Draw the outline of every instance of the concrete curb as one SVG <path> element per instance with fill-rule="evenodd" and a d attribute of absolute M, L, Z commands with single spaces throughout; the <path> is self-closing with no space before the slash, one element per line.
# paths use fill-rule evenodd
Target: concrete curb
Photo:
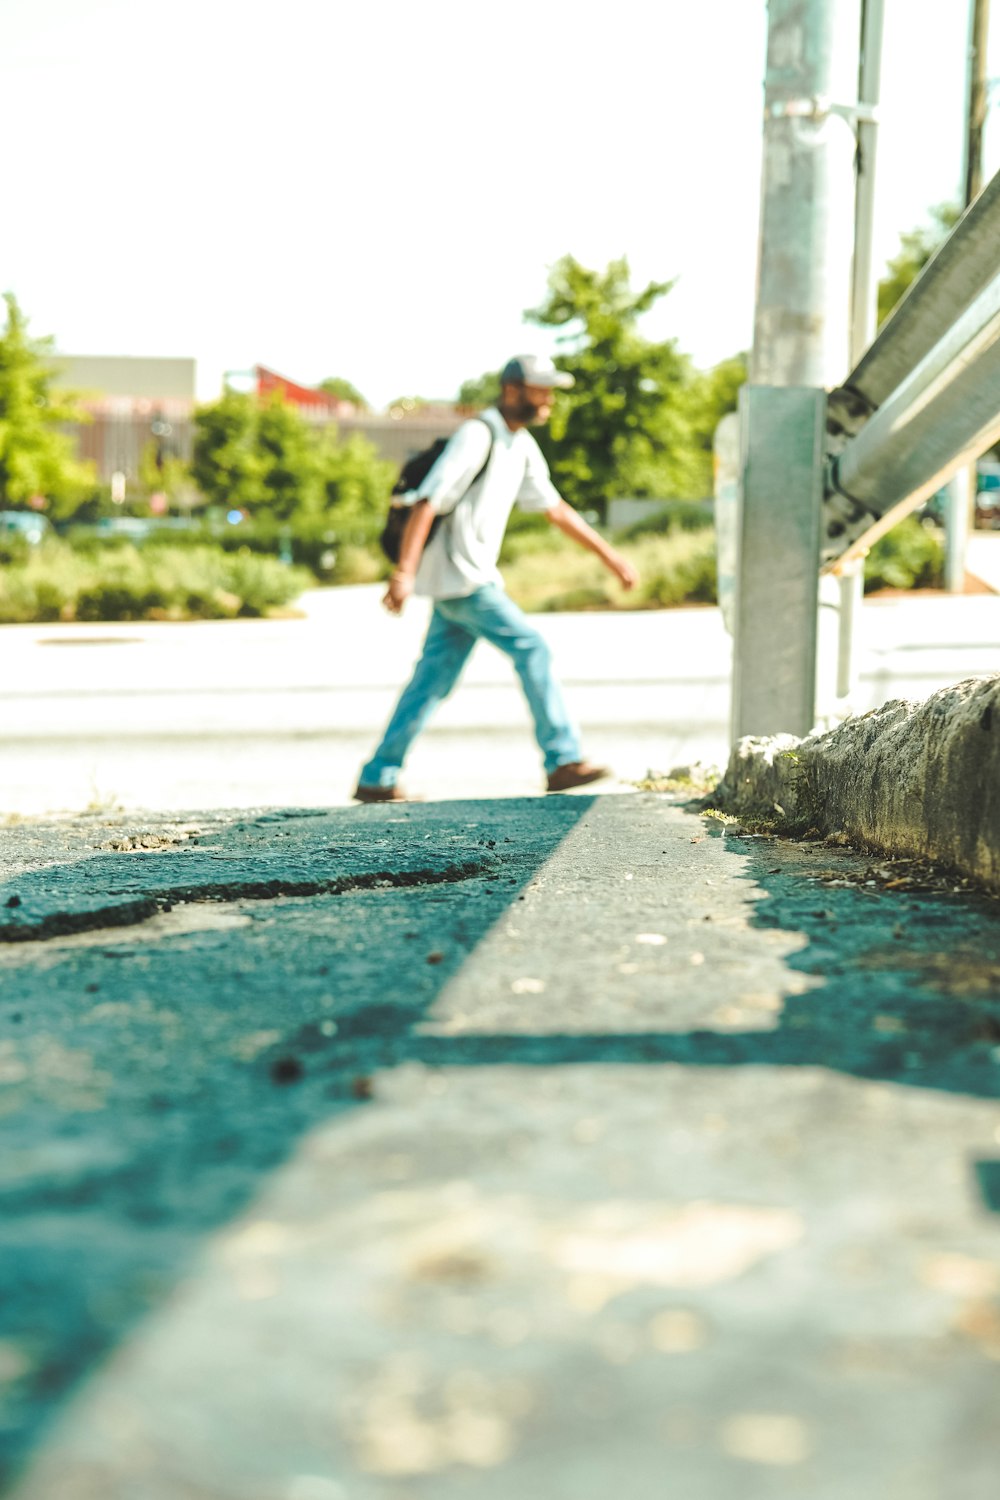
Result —
<path fill-rule="evenodd" d="M 807 824 L 891 855 L 914 855 L 950 866 L 1000 891 L 1000 674 L 983 679 L 970 679 L 938 692 L 919 705 L 896 699 L 831 731 L 801 739 L 786 735 L 757 739 L 748 736 L 737 744 L 713 800 L 720 809 L 746 817 L 770 818 L 788 826 Z"/>

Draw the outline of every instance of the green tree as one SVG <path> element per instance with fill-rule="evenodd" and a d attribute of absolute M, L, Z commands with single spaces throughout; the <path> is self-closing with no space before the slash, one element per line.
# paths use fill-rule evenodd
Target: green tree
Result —
<path fill-rule="evenodd" d="M 887 275 L 879 282 L 877 310 L 880 326 L 932 256 L 951 231 L 961 214 L 961 207 L 952 203 L 943 203 L 930 210 L 932 223 L 900 235 L 901 247 L 897 255 L 887 263 Z"/>
<path fill-rule="evenodd" d="M 341 377 L 328 377 L 320 382 L 316 388 L 340 400 L 351 402 L 362 411 L 369 411 L 369 404 L 363 396 L 351 382 Z"/>
<path fill-rule="evenodd" d="M 278 528 L 301 538 L 320 538 L 330 531 L 367 541 L 379 528 L 397 468 L 379 458 L 373 446 L 357 433 L 342 442 L 335 426 L 314 427 L 278 395 L 261 404 L 255 397 L 228 392 L 219 401 L 198 409 L 192 474 L 200 490 L 212 503 L 246 509 L 265 538 Z"/>
<path fill-rule="evenodd" d="M 700 495 L 707 496 L 713 492 L 713 451 L 715 431 L 722 417 L 737 408 L 739 390 L 748 380 L 748 356 L 742 353 L 724 360 L 706 372 L 697 372 L 692 385 L 689 407 L 693 439 L 701 465 Z"/>
<path fill-rule="evenodd" d="M 499 372 L 491 371 L 464 381 L 459 390 L 458 401 L 460 405 L 481 408 L 495 404 L 500 396 Z"/>
<path fill-rule="evenodd" d="M 280 522 L 305 521 L 316 513 L 320 503 L 320 471 L 315 430 L 309 426 L 299 412 L 276 395 L 259 408 L 257 419 L 256 446 L 261 465 L 261 477 L 266 511 L 271 518 Z"/>
<path fill-rule="evenodd" d="M 327 429 L 320 435 L 318 451 L 322 518 L 324 525 L 333 530 L 339 539 L 359 543 L 371 542 L 382 528 L 390 493 L 398 471 L 396 465 L 379 457 L 373 445 L 360 434 L 354 434 L 341 442 L 335 429 Z"/>
<path fill-rule="evenodd" d="M 86 420 L 69 396 L 55 396 L 52 387 L 57 374 L 51 365 L 52 339 L 29 337 L 27 321 L 12 293 L 4 296 L 7 309 L 6 327 L 0 338 L 0 504 L 13 508 L 23 508 L 33 497 L 42 496 L 55 515 L 70 513 L 96 483 L 92 467 L 77 460 L 73 438 L 59 430 L 59 424 Z"/>
<path fill-rule="evenodd" d="M 197 486 L 211 503 L 248 510 L 258 520 L 286 524 L 315 512 L 320 504 L 320 476 L 315 432 L 295 409 L 276 394 L 262 404 L 255 396 L 228 391 L 218 401 L 199 409 L 195 418 L 192 471 Z"/>
<path fill-rule="evenodd" d="M 152 439 L 144 445 L 140 457 L 138 478 L 141 489 L 147 500 L 156 492 L 164 494 L 170 502 L 183 504 L 191 498 L 192 479 L 188 464 L 174 453 L 164 452 L 161 442 Z"/>
<path fill-rule="evenodd" d="M 564 330 L 559 341 L 564 347 L 556 362 L 576 378 L 574 389 L 558 396 L 548 432 L 540 435 L 558 488 L 569 502 L 580 508 L 598 506 L 613 497 L 690 498 L 703 492 L 703 460 L 699 456 L 691 419 L 692 366 L 672 340 L 653 342 L 641 334 L 637 323 L 672 286 L 671 282 L 651 282 L 641 291 L 632 290 L 627 259 L 613 260 L 604 271 L 590 270 L 567 254 L 551 269 L 547 299 L 524 315 L 534 324 Z"/>
<path fill-rule="evenodd" d="M 194 482 L 210 504 L 253 510 L 265 499 L 263 479 L 265 465 L 257 443 L 258 403 L 256 397 L 228 390 L 218 401 L 200 407 L 195 413 L 192 467 Z"/>

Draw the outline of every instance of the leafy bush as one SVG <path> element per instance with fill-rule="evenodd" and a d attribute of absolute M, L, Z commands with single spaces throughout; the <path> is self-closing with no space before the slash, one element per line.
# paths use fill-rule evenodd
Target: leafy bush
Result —
<path fill-rule="evenodd" d="M 15 564 L 23 564 L 30 553 L 30 545 L 24 536 L 11 532 L 0 532 L 0 567 Z"/>
<path fill-rule="evenodd" d="M 29 549 L 25 554 L 0 570 L 0 623 L 11 623 L 54 620 L 70 616 L 68 612 L 76 597 L 84 573 L 71 551 L 59 542 L 50 540 L 37 549 Z"/>
<path fill-rule="evenodd" d="M 337 548 L 332 573 L 332 582 L 339 584 L 357 584 L 377 582 L 387 578 L 392 566 L 378 548 L 355 545 L 349 543 Z"/>
<path fill-rule="evenodd" d="M 675 509 L 676 524 L 623 541 L 616 537 L 616 545 L 638 566 L 642 580 L 635 590 L 626 594 L 594 555 L 577 547 L 543 517 L 515 511 L 501 552 L 500 565 L 512 596 L 525 608 L 535 611 L 614 609 L 630 610 L 669 607 L 690 603 L 714 603 L 716 598 L 715 532 L 705 525 L 706 508 L 678 502 Z M 347 544 L 338 547 L 333 581 L 339 583 L 367 583 L 386 577 L 388 565 L 376 547 Z"/>
<path fill-rule="evenodd" d="M 687 532 L 678 535 L 668 550 L 659 550 L 639 563 L 641 575 L 639 590 L 646 607 L 672 607 L 692 603 L 713 604 L 717 602 L 717 563 L 714 531 L 706 532 L 702 530 L 694 534 Z"/>
<path fill-rule="evenodd" d="M 239 542 L 220 537 L 223 546 L 246 545 L 256 551 L 286 554 L 328 575 L 335 572 L 335 562 L 322 560 L 340 546 L 370 545 L 377 540 L 397 466 L 378 457 L 375 447 L 359 433 L 343 439 L 333 427 L 317 429 L 277 396 L 262 403 L 254 397 L 231 393 L 196 412 L 192 474 L 202 494 L 219 513 L 237 507 L 252 518 L 238 529 Z"/>
<path fill-rule="evenodd" d="M 511 517 L 501 550 L 499 562 L 502 568 L 522 558 L 537 555 L 550 556 L 565 550 L 565 538 L 544 516 L 520 511 L 515 508 Z"/>
<path fill-rule="evenodd" d="M 914 515 L 905 518 L 874 544 L 865 562 L 864 587 L 866 593 L 881 588 L 909 589 L 914 588 L 941 588 L 943 580 L 944 550 L 939 534 L 934 529 L 922 524 Z"/>
<path fill-rule="evenodd" d="M 389 566 L 378 545 L 378 537 L 385 521 L 381 513 L 366 527 L 353 525 L 343 530 L 326 524 L 309 526 L 295 524 L 281 525 L 264 518 L 214 530 L 204 527 L 185 532 L 155 533 L 138 544 L 143 552 L 166 546 L 175 551 L 183 549 L 195 550 L 207 544 L 228 554 L 280 558 L 306 568 L 322 583 L 345 583 L 370 582 L 387 576 Z M 102 546 L 100 540 L 70 536 L 73 547 L 83 551 Z"/>
<path fill-rule="evenodd" d="M 0 571 L 0 623 L 52 620 L 109 621 L 113 620 L 257 617 L 287 605 L 314 581 L 306 570 L 285 565 L 272 558 L 244 553 L 229 554 L 211 545 L 180 547 L 161 545 L 142 551 L 127 543 L 78 551 L 59 541 L 51 541 Z"/>
<path fill-rule="evenodd" d="M 627 594 L 594 555 L 580 549 L 556 532 L 556 544 L 543 550 L 524 551 L 505 566 L 504 573 L 509 593 L 525 609 L 536 612 L 607 609 L 634 610 L 670 607 L 692 603 L 714 603 L 716 598 L 716 571 L 714 533 L 702 531 L 697 533 L 680 532 L 673 536 L 647 537 L 622 545 L 620 550 L 640 571 L 640 583 Z"/>
<path fill-rule="evenodd" d="M 714 523 L 714 514 L 712 505 L 701 501 L 672 500 L 666 502 L 652 514 L 617 531 L 615 535 L 618 540 L 625 542 L 649 535 L 666 535 L 679 531 L 698 531 L 710 529 Z"/>

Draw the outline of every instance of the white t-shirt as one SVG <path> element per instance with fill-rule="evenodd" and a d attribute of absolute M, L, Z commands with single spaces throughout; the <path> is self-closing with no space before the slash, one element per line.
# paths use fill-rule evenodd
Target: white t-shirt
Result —
<path fill-rule="evenodd" d="M 488 408 L 481 416 L 465 422 L 455 433 L 413 497 L 427 500 L 433 511 L 445 518 L 424 550 L 415 581 L 416 594 L 438 598 L 465 596 L 488 584 L 501 584 L 497 561 L 510 514 L 515 503 L 529 512 L 548 513 L 562 500 L 550 479 L 548 467 L 535 439 L 525 427 L 512 432 L 496 408 Z M 488 423 L 493 435 L 492 451 L 483 474 L 470 486 L 470 482 L 482 467 L 489 445 Z"/>

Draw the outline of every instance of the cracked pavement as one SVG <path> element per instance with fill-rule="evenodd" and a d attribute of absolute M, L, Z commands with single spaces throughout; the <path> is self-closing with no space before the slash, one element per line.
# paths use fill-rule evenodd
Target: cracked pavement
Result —
<path fill-rule="evenodd" d="M 1000 1452 L 1000 914 L 996 900 L 826 843 L 753 838 L 660 794 L 24 823 L 0 829 L 0 1108 L 3 1112 L 0 1380 L 6 1494 L 25 1500 L 595 1500 L 625 1482 L 635 1500 L 802 1496 L 817 1500 L 994 1500 Z"/>

